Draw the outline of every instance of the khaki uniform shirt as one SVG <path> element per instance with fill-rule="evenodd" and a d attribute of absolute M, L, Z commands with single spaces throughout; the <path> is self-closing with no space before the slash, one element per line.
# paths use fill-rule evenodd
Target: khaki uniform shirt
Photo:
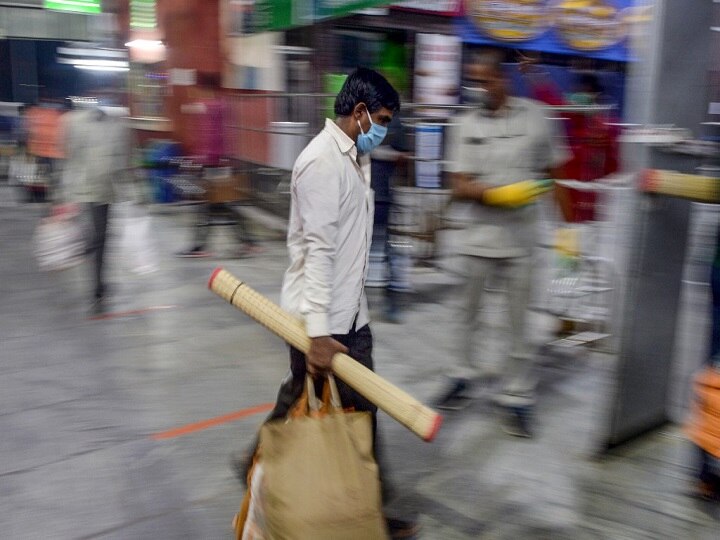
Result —
<path fill-rule="evenodd" d="M 507 106 L 495 115 L 479 109 L 463 113 L 456 118 L 456 125 L 450 128 L 447 140 L 448 172 L 469 174 L 474 181 L 499 186 L 530 179 L 541 179 L 547 177 L 547 169 L 561 165 L 570 157 L 563 141 L 555 132 L 552 121 L 545 117 L 545 111 L 540 103 L 525 98 L 509 98 Z M 528 256 L 536 241 L 537 209 L 535 204 L 513 209 L 487 206 L 475 201 L 462 201 L 454 204 L 454 213 L 469 225 L 460 249 L 461 254 L 498 258 Z"/>

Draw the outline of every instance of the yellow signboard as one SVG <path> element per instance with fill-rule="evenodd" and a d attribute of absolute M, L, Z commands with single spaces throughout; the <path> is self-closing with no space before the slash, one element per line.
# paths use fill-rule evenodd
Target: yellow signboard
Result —
<path fill-rule="evenodd" d="M 547 0 L 468 0 L 466 5 L 468 14 L 477 25 L 487 34 L 493 38 L 502 41 L 518 42 L 534 39 L 547 30 L 550 20 L 548 16 Z"/>
<path fill-rule="evenodd" d="M 607 48 L 619 42 L 624 36 L 624 26 L 619 10 L 608 0 L 557 0 L 551 4 L 550 12 L 557 31 L 563 40 L 573 49 L 584 51 L 593 51 Z"/>

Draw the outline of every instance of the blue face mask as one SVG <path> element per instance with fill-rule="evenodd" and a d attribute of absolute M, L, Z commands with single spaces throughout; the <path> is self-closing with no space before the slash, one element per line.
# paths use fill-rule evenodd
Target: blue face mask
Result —
<path fill-rule="evenodd" d="M 366 154 L 371 152 L 375 148 L 381 144 L 387 134 L 388 128 L 379 124 L 373 122 L 368 111 L 366 109 L 371 126 L 367 133 L 363 132 L 359 119 L 357 122 L 361 132 L 358 137 L 356 145 L 360 153 Z"/>

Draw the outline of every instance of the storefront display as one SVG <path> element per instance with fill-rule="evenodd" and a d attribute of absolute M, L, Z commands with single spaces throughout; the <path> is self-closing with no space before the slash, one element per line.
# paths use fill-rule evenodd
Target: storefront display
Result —
<path fill-rule="evenodd" d="M 414 99 L 417 104 L 451 105 L 459 103 L 462 45 L 459 37 L 451 35 L 420 33 L 416 35 L 415 60 Z"/>
<path fill-rule="evenodd" d="M 498 40 L 511 42 L 526 41 L 537 37 L 548 29 L 550 21 L 546 0 L 507 0 L 500 2 L 493 0 L 469 0 L 467 4 L 469 18 L 490 37 Z"/>
<path fill-rule="evenodd" d="M 551 18 L 558 33 L 566 44 L 572 48 L 581 51 L 592 51 L 604 49 L 616 44 L 624 38 L 626 29 L 621 18 L 621 12 L 608 1 L 584 1 L 556 0 L 550 7 Z"/>
<path fill-rule="evenodd" d="M 580 56 L 615 61 L 626 61 L 630 59 L 626 40 L 631 31 L 633 0 L 466 0 L 466 16 L 457 18 L 457 32 L 462 38 L 463 42 L 490 45 L 511 46 L 533 51 Z"/>

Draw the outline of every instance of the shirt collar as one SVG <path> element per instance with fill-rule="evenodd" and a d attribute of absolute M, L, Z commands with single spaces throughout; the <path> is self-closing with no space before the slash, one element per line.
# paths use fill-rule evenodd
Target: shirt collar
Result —
<path fill-rule="evenodd" d="M 481 108 L 483 107 L 478 108 L 478 114 L 481 116 L 493 118 L 499 118 L 510 117 L 516 114 L 520 110 L 521 106 L 520 102 L 511 96 L 508 96 L 506 102 L 500 110 L 496 111 L 491 111 Z"/>
<path fill-rule="evenodd" d="M 333 120 L 326 118 L 325 127 L 324 129 L 331 135 L 337 144 L 340 150 L 344 154 L 350 153 L 352 154 L 355 149 L 355 142 L 343 131 L 337 125 Z"/>

